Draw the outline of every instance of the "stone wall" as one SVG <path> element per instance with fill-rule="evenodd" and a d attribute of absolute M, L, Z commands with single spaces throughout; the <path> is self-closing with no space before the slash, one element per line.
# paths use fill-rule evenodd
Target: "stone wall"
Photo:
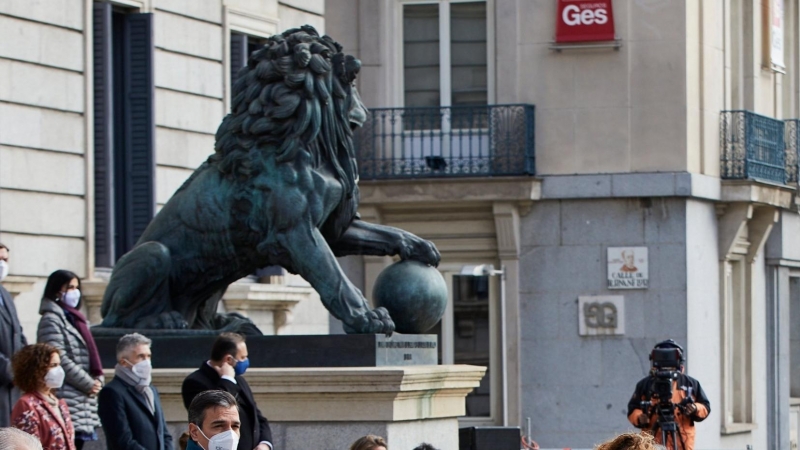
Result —
<path fill-rule="evenodd" d="M 637 381 L 646 375 L 649 368 L 648 355 L 655 342 L 671 337 L 684 344 L 687 338 L 686 295 L 686 201 L 678 199 L 547 200 L 535 203 L 530 214 L 521 218 L 520 299 L 522 419 L 531 417 L 533 438 L 544 448 L 568 446 L 592 448 L 599 436 L 606 436 L 632 428 L 627 421 L 627 404 Z M 594 337 L 579 337 L 578 297 L 585 295 L 624 295 L 625 334 L 620 336 Z M 647 290 L 606 290 L 606 253 L 609 246 L 648 246 L 650 283 Z"/>

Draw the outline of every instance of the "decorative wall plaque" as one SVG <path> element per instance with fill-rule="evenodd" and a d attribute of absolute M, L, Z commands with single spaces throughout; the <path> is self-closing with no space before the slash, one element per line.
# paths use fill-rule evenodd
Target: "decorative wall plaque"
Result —
<path fill-rule="evenodd" d="M 608 289 L 647 289 L 649 285 L 648 258 L 648 247 L 609 247 L 607 251 L 607 285 Z"/>
<path fill-rule="evenodd" d="M 584 336 L 613 335 L 623 335 L 625 331 L 624 300 L 624 296 L 580 296 L 578 300 L 579 314 L 579 335 Z"/>

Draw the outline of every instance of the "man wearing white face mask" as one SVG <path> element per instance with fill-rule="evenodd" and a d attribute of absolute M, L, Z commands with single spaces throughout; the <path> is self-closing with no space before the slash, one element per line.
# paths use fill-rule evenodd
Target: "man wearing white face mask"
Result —
<path fill-rule="evenodd" d="M 155 387 L 151 386 L 151 340 L 140 334 L 134 333 L 123 336 L 118 343 L 116 350 L 118 363 L 115 368 L 115 377 L 99 393 L 99 414 L 105 433 L 108 450 L 173 450 L 173 439 L 167 428 L 159 397 Z"/>
<path fill-rule="evenodd" d="M 235 450 L 239 442 L 241 424 L 236 400 L 230 393 L 220 390 L 207 390 L 194 397 L 188 409 L 189 431 L 190 438 L 186 450 Z"/>
<path fill-rule="evenodd" d="M 26 338 L 23 334 L 12 296 L 7 290 L 0 285 L 0 427 L 9 427 L 11 410 L 20 395 L 19 391 L 14 387 L 11 360 L 12 356 L 27 344 Z M 4 280 L 8 273 L 9 249 L 0 242 L 0 283 Z"/>

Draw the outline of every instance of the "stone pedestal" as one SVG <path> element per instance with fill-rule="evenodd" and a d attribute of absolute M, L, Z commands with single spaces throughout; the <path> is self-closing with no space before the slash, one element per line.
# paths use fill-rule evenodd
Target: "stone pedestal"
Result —
<path fill-rule="evenodd" d="M 108 284 L 108 280 L 99 280 L 82 281 L 81 286 L 81 292 L 85 310 L 88 319 L 91 324 L 97 324 L 102 321 L 102 317 L 100 310 L 104 293 Z"/>
<path fill-rule="evenodd" d="M 311 287 L 291 286 L 240 281 L 230 285 L 222 299 L 223 308 L 225 312 L 237 312 L 251 319 L 264 335 L 278 335 L 283 327 L 291 323 L 293 308 L 301 301 L 310 299 L 314 292 Z M 90 323 L 96 324 L 102 321 L 100 310 L 104 293 L 108 283 L 107 279 L 82 282 L 82 293 Z"/>
<path fill-rule="evenodd" d="M 279 284 L 249 283 L 238 282 L 230 285 L 222 298 L 222 302 L 226 312 L 237 312 L 252 320 L 259 329 L 266 335 L 279 335 L 283 327 L 291 323 L 293 308 L 301 301 L 310 299 L 314 291 L 311 287 L 288 286 Z"/>
<path fill-rule="evenodd" d="M 387 438 L 390 448 L 410 450 L 422 442 L 430 443 L 440 450 L 458 450 L 458 417 L 465 414 L 465 396 L 477 386 L 485 373 L 485 367 L 461 365 L 439 366 L 370 367 L 356 368 L 306 368 L 250 369 L 246 375 L 260 409 L 270 422 L 276 449 L 285 450 L 336 450 L 347 449 L 352 442 L 365 434 L 376 434 Z M 187 427 L 187 414 L 182 402 L 180 392 L 182 381 L 193 369 L 154 369 L 152 382 L 159 390 L 168 425 L 176 440 Z M 106 379 L 113 377 L 113 370 L 106 370 Z"/>
<path fill-rule="evenodd" d="M 26 277 L 14 276 L 9 276 L 3 280 L 2 284 L 5 289 L 8 290 L 12 297 L 12 298 L 16 298 L 19 294 L 32 291 L 34 285 L 34 281 Z"/>

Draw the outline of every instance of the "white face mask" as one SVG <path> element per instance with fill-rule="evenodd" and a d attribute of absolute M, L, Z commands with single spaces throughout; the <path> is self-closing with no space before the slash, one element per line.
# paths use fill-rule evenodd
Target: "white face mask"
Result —
<path fill-rule="evenodd" d="M 218 434 L 209 439 L 198 426 L 198 430 L 208 441 L 208 449 L 204 450 L 236 450 L 240 439 L 239 435 L 232 430 L 228 430 Z"/>
<path fill-rule="evenodd" d="M 73 308 L 77 307 L 80 300 L 81 295 L 80 290 L 76 289 L 70 290 L 65 292 L 62 296 L 62 301 L 67 305 Z"/>
<path fill-rule="evenodd" d="M 140 378 L 139 385 L 150 385 L 151 381 L 151 377 L 152 367 L 150 359 L 146 359 L 140 362 L 132 365 L 132 369 L 131 367 L 132 372 Z"/>
<path fill-rule="evenodd" d="M 7 262 L 5 260 L 1 260 L 3 261 L 0 261 L 0 281 L 3 281 L 7 276 L 9 271 L 9 267 Z"/>
<path fill-rule="evenodd" d="M 61 366 L 57 366 L 49 370 L 45 376 L 44 380 L 47 387 L 53 389 L 57 389 L 62 387 L 65 377 L 65 372 Z"/>

